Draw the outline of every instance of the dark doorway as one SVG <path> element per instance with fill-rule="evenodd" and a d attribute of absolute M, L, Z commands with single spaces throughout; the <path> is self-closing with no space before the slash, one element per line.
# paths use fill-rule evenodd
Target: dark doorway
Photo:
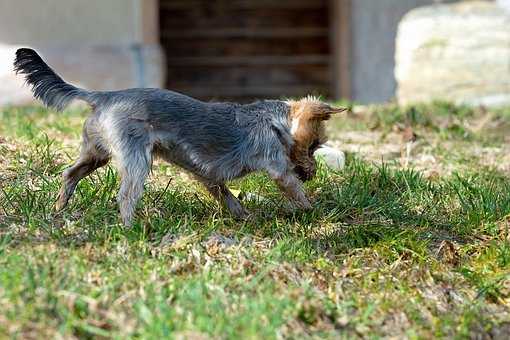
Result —
<path fill-rule="evenodd" d="M 206 100 L 227 100 L 246 101 L 258 98 L 267 98 L 296 97 L 309 94 L 315 94 L 330 97 L 332 90 L 332 68 L 330 64 L 331 51 L 329 33 L 329 0 L 160 0 L 160 26 L 161 42 L 166 54 L 167 62 L 167 88 Z"/>

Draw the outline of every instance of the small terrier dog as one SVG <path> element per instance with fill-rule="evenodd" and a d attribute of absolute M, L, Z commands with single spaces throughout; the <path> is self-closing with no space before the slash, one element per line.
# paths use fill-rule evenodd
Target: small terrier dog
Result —
<path fill-rule="evenodd" d="M 302 183 L 315 176 L 316 165 L 313 153 L 325 140 L 324 122 L 333 115 L 347 109 L 332 107 L 310 96 L 296 101 L 265 100 L 244 105 L 232 103 L 206 103 L 169 90 L 141 88 L 116 91 L 87 91 L 67 83 L 54 72 L 33 49 L 22 48 L 17 51 L 14 66 L 15 71 L 24 75 L 36 98 L 49 107 L 61 111 L 74 99 L 85 101 L 94 110 L 84 124 L 81 152 L 77 162 L 63 172 L 63 183 L 56 206 L 59 211 L 66 206 L 79 181 L 114 158 L 121 177 L 121 187 L 117 197 L 122 221 L 127 227 L 131 224 L 136 205 L 143 192 L 144 182 L 150 171 L 153 157 L 159 157 L 192 173 L 218 201 L 222 202 L 236 218 L 245 218 L 248 214 L 239 201 L 228 189 L 225 182 L 258 170 L 265 170 L 289 199 L 300 209 L 311 209 L 311 204 L 304 191 Z"/>

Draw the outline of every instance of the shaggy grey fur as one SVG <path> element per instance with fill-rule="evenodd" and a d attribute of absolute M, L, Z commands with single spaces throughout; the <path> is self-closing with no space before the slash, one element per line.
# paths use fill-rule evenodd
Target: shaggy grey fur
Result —
<path fill-rule="evenodd" d="M 35 96 L 48 106 L 62 111 L 73 99 L 83 100 L 91 105 L 93 112 L 84 125 L 81 155 L 75 164 L 63 173 L 64 182 L 57 205 L 58 209 L 65 207 L 80 180 L 98 168 L 108 163 L 111 158 L 115 160 L 121 175 L 121 186 L 118 199 L 122 220 L 128 226 L 131 222 L 136 205 L 143 192 L 143 184 L 150 171 L 153 156 L 158 156 L 189 171 L 196 176 L 216 199 L 225 203 L 231 213 L 238 217 L 245 217 L 247 213 L 226 186 L 225 182 L 245 175 L 252 171 L 265 170 L 277 183 L 287 196 L 301 208 L 311 208 L 289 157 L 293 142 L 289 124 L 289 105 L 283 101 L 262 101 L 244 105 L 229 103 L 206 103 L 175 92 L 159 89 L 131 89 L 111 92 L 87 91 L 66 83 L 49 67 L 35 51 L 30 49 L 19 49 L 16 55 L 15 70 L 25 75 L 27 81 L 32 87 Z"/>

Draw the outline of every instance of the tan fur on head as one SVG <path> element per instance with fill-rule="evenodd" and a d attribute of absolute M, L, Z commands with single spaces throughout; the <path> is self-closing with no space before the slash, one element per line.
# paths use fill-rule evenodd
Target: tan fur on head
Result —
<path fill-rule="evenodd" d="M 325 128 L 323 122 L 331 118 L 331 115 L 346 111 L 346 108 L 335 108 L 321 101 L 316 97 L 308 96 L 298 100 L 290 100 L 285 102 L 290 106 L 289 116 L 289 120 L 291 127 L 291 132 L 294 142 L 290 157 L 293 162 L 296 166 L 296 171 L 301 173 L 300 177 L 308 179 L 314 176 L 315 172 L 315 161 L 313 154 L 320 145 L 326 142 Z"/>
<path fill-rule="evenodd" d="M 291 131 L 295 143 L 304 146 L 315 141 L 321 142 L 325 137 L 324 132 L 324 126 L 323 122 L 331 118 L 331 115 L 343 112 L 347 110 L 346 108 L 335 108 L 321 101 L 317 97 L 309 96 L 298 100 L 290 100 L 285 102 L 290 106 L 289 119 L 291 127 Z"/>

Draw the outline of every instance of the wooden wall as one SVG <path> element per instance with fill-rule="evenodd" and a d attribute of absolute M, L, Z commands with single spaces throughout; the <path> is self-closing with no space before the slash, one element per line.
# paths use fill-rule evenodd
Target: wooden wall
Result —
<path fill-rule="evenodd" d="M 160 28 L 161 42 L 167 58 L 167 88 L 206 100 L 221 99 L 245 101 L 257 98 L 279 98 L 283 96 L 300 96 L 308 94 L 318 94 L 329 97 L 334 89 L 332 82 L 333 70 L 331 63 L 330 30 L 330 0 L 160 0 Z"/>

